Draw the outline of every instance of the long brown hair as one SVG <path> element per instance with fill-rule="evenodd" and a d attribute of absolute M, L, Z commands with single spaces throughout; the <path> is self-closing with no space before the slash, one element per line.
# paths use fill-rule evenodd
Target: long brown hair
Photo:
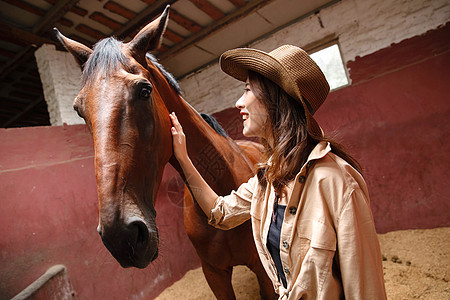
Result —
<path fill-rule="evenodd" d="M 255 97 L 262 101 L 268 112 L 268 118 L 265 125 L 266 133 L 264 138 L 260 138 L 265 150 L 264 155 L 264 162 L 259 164 L 257 170 L 257 175 L 260 185 L 264 190 L 269 181 L 273 186 L 276 192 L 281 195 L 284 186 L 295 178 L 306 161 L 310 153 L 319 142 L 324 141 L 331 143 L 331 151 L 346 161 L 357 170 L 361 173 L 361 168 L 359 164 L 351 155 L 347 153 L 343 146 L 330 138 L 317 136 L 308 131 L 306 124 L 306 119 L 305 112 L 302 105 L 277 85 L 270 80 L 256 72 L 248 71 L 250 87 Z"/>

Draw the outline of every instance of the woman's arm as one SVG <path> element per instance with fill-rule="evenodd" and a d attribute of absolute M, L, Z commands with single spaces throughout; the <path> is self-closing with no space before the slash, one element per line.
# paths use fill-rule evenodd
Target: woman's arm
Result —
<path fill-rule="evenodd" d="M 386 299 L 381 253 L 378 239 L 369 203 L 361 190 L 355 190 L 351 194 L 339 217 L 339 224 L 337 230 L 339 260 L 343 286 L 346 299 Z"/>
<path fill-rule="evenodd" d="M 195 199 L 207 216 L 210 217 L 211 211 L 218 196 L 205 181 L 193 164 L 188 155 L 186 145 L 186 137 L 180 124 L 174 112 L 169 115 L 173 125 L 171 129 L 173 140 L 173 148 L 174 154 L 180 165 L 190 189 Z"/>

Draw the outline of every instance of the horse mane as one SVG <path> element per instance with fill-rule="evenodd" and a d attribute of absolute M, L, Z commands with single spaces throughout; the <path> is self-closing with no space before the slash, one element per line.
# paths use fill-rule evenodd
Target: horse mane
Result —
<path fill-rule="evenodd" d="M 97 73 L 102 72 L 108 77 L 120 67 L 123 66 L 128 72 L 132 71 L 126 68 L 129 64 L 129 59 L 122 51 L 121 47 L 123 43 L 112 37 L 108 37 L 97 42 L 94 46 L 93 51 L 83 68 L 82 81 L 83 85 L 91 83 L 94 77 Z M 158 61 L 156 57 L 148 53 L 145 56 L 156 66 L 166 79 L 171 87 L 180 95 L 182 95 L 182 91 L 178 83 L 172 74 L 165 70 L 163 66 Z"/>
<path fill-rule="evenodd" d="M 108 77 L 112 73 L 116 71 L 121 66 L 126 66 L 129 64 L 129 60 L 121 50 L 122 42 L 117 40 L 113 37 L 109 37 L 101 40 L 94 45 L 93 51 L 89 58 L 86 62 L 83 68 L 82 81 L 83 85 L 92 83 L 93 76 L 102 71 Z"/>
<path fill-rule="evenodd" d="M 200 113 L 201 116 L 208 124 L 211 127 L 220 135 L 226 137 L 228 136 L 225 130 L 224 129 L 218 122 L 215 118 L 208 114 Z"/>
<path fill-rule="evenodd" d="M 146 56 L 159 70 L 163 75 L 168 82 L 171 87 L 180 95 L 182 95 L 183 94 L 181 88 L 179 84 L 173 75 L 169 72 L 160 64 L 155 56 L 147 52 Z"/>

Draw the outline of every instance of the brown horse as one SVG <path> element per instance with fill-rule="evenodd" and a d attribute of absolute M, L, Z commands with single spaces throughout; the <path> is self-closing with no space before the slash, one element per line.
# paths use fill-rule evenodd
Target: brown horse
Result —
<path fill-rule="evenodd" d="M 169 6 L 160 17 L 147 25 L 129 43 L 122 43 L 113 38 L 107 38 L 100 41 L 91 49 L 80 43 L 65 37 L 55 29 L 58 39 L 75 58 L 83 69 L 83 87 L 74 102 L 74 108 L 85 121 L 92 134 L 95 148 L 95 166 L 99 203 L 99 223 L 98 230 L 104 244 L 121 266 L 143 268 L 157 258 L 159 241 L 154 203 L 165 165 L 169 161 L 183 177 L 183 173 L 172 153 L 171 123 L 168 112 L 176 112 L 188 137 L 189 154 L 203 176 L 218 194 L 226 195 L 253 175 L 253 165 L 259 156 L 258 147 L 248 142 L 242 142 L 240 147 L 230 139 L 217 133 L 202 118 L 180 95 L 180 90 L 175 80 L 147 52 L 155 49 L 160 45 L 167 23 Z M 217 299 L 235 299 L 231 283 L 232 267 L 236 265 L 246 265 L 256 273 L 261 289 L 262 298 L 271 299 L 275 296 L 272 285 L 259 260 L 252 236 L 250 221 L 229 231 L 215 229 L 207 223 L 207 218 L 186 188 L 184 206 L 184 221 L 187 233 L 201 259 L 203 272 Z"/>

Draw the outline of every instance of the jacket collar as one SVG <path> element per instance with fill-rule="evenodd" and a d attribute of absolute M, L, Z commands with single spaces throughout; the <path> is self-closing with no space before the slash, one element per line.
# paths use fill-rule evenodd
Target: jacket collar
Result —
<path fill-rule="evenodd" d="M 300 176 L 306 172 L 305 169 L 309 169 L 314 161 L 317 160 L 321 159 L 326 156 L 330 151 L 331 153 L 331 146 L 329 142 L 322 141 L 317 144 L 313 149 L 309 155 L 307 160 L 300 170 L 300 171 L 296 176 L 295 180 L 297 181 L 299 176 Z"/>
<path fill-rule="evenodd" d="M 307 162 L 323 158 L 323 157 L 331 151 L 331 146 L 329 142 L 322 141 L 317 144 L 308 157 Z"/>

